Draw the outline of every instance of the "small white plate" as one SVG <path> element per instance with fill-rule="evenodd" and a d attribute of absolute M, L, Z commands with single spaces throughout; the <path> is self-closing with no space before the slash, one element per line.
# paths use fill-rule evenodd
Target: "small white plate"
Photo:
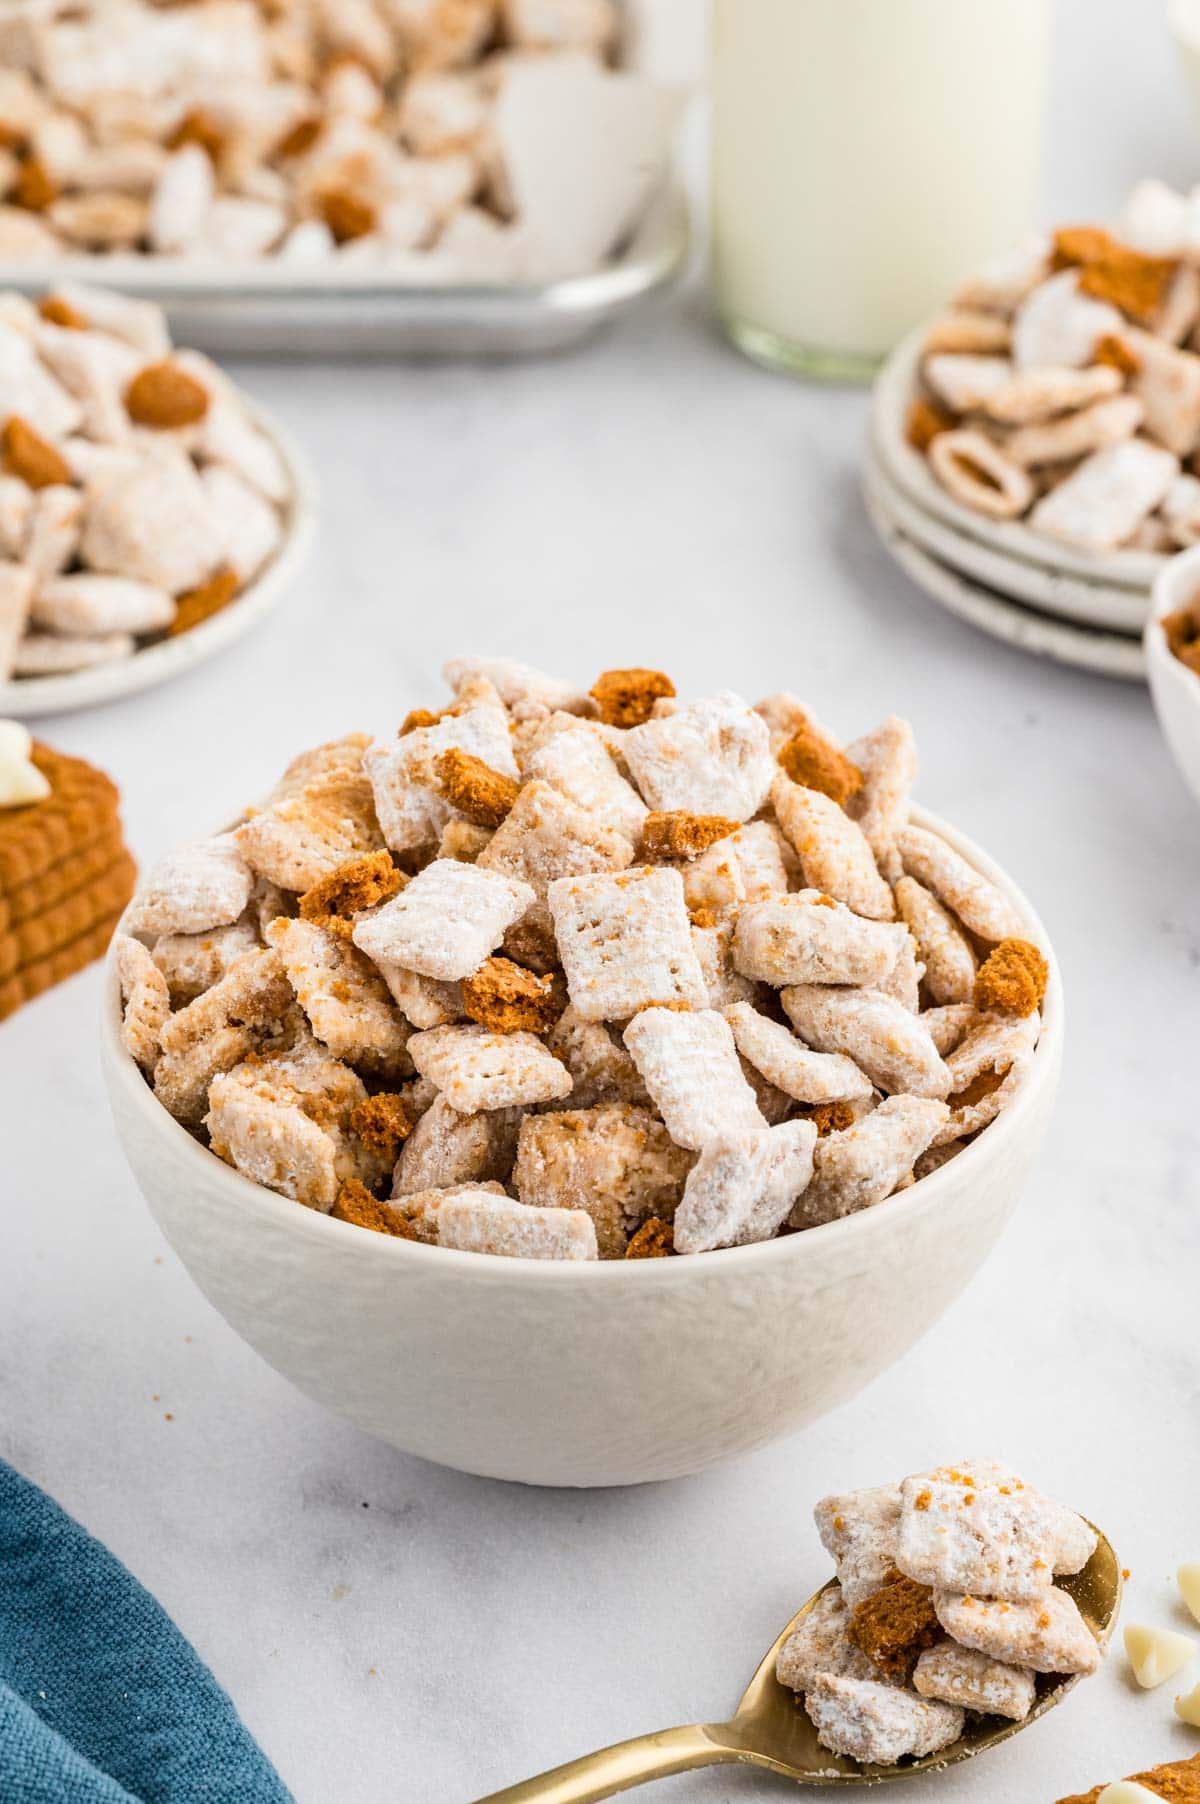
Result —
<path fill-rule="evenodd" d="M 1099 558 L 1058 545 L 1018 522 L 992 522 L 958 502 L 938 484 L 925 458 L 906 441 L 906 418 L 916 388 L 921 345 L 928 330 L 925 326 L 909 337 L 887 361 L 876 382 L 872 406 L 872 425 L 876 443 L 887 475 L 917 506 L 955 530 L 1004 555 L 1050 571 L 1066 573 L 1113 588 L 1134 589 L 1145 596 L 1169 558 L 1161 554 L 1137 550 L 1122 550 Z"/>
<path fill-rule="evenodd" d="M 909 539 L 940 562 L 1000 594 L 1053 615 L 1093 627 L 1107 628 L 1133 638 L 1140 637 L 1149 611 L 1150 594 L 1114 587 L 1037 566 L 999 552 L 952 528 L 921 509 L 889 478 L 876 446 L 867 446 L 866 457 L 872 479 L 885 497 L 893 519 Z"/>
<path fill-rule="evenodd" d="M 1098 674 L 1130 681 L 1146 681 L 1146 668 L 1141 643 L 1119 635 L 1070 623 L 1040 613 L 974 583 L 936 560 L 909 539 L 892 516 L 887 499 L 865 471 L 863 488 L 868 512 L 883 543 L 916 584 L 951 613 L 988 634 L 1026 652 Z"/>
<path fill-rule="evenodd" d="M 284 513 L 284 539 L 276 554 L 255 581 L 216 615 L 174 638 L 165 638 L 119 660 L 71 673 L 13 680 L 0 685 L 0 717 L 27 718 L 70 712 L 103 704 L 160 684 L 217 654 L 249 631 L 281 601 L 308 555 L 315 525 L 315 487 L 309 467 L 296 447 L 265 413 L 247 404 L 247 412 L 272 443 L 285 464 L 292 495 Z"/>

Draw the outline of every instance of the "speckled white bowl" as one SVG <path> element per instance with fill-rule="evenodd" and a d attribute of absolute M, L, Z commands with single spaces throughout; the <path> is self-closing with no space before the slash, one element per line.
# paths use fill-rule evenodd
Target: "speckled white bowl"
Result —
<path fill-rule="evenodd" d="M 531 1483 L 588 1487 L 643 1482 L 693 1473 L 795 1431 L 851 1397 L 903 1355 L 938 1319 L 971 1278 L 1007 1224 L 1044 1135 L 1056 1093 L 1063 1039 L 1062 983 L 1052 954 L 1044 1030 L 1028 1079 L 1009 1109 L 955 1160 L 887 1202 L 855 1216 L 775 1242 L 662 1261 L 556 1264 L 474 1255 L 376 1235 L 311 1211 L 245 1179 L 194 1141 L 158 1103 L 120 1041 L 116 964 L 110 952 L 102 1019 L 103 1064 L 120 1139 L 155 1219 L 203 1292 L 243 1338 L 305 1394 L 400 1449 L 461 1470 Z M 1037 917 L 1013 883 L 969 841 L 918 809 L 915 821 L 940 833 L 1016 903 L 1031 937 L 1049 946 Z"/>
<path fill-rule="evenodd" d="M 1196 799 L 1200 802 L 1200 678 L 1171 654 L 1161 622 L 1164 617 L 1200 594 L 1200 546 L 1179 555 L 1166 566 L 1155 583 L 1150 616 L 1144 634 L 1146 663 L 1152 696 L 1159 723 L 1181 773 Z"/>

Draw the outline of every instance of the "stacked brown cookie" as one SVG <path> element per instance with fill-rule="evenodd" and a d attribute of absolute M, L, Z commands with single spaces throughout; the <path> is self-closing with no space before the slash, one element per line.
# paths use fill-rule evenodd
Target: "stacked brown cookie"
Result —
<path fill-rule="evenodd" d="M 84 762 L 35 743 L 31 760 L 51 785 L 45 799 L 0 811 L 0 1019 L 102 955 L 134 887 L 137 869 L 123 841 L 117 788 L 103 773 Z"/>

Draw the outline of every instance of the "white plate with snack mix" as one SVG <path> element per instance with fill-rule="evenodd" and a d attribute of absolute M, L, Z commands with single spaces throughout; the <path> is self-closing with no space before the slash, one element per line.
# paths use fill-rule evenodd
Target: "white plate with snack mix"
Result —
<path fill-rule="evenodd" d="M 178 332 L 220 350 L 446 353 L 539 351 L 569 344 L 674 275 L 687 255 L 686 208 L 668 173 L 680 97 L 638 71 L 636 10 L 606 0 L 467 0 L 451 10 L 422 0 L 341 8 L 324 4 L 273 17 L 247 0 L 210 0 L 171 11 L 142 0 L 92 0 L 64 12 L 21 0 L 0 18 L 0 114 L 9 142 L 0 161 L 0 280 L 33 288 L 53 280 L 107 280 L 167 305 Z"/>
<path fill-rule="evenodd" d="M 70 284 L 50 290 L 35 303 L 11 290 L 0 294 L 0 714 L 24 717 L 94 705 L 156 684 L 214 654 L 250 629 L 286 592 L 308 550 L 313 520 L 312 484 L 297 452 L 218 367 L 198 352 L 173 348 L 162 310 L 142 299 Z"/>
<path fill-rule="evenodd" d="M 1021 605 L 1091 629 L 1106 629 L 1132 640 L 1142 636 L 1149 599 L 1139 591 L 1109 585 L 1015 557 L 954 528 L 920 506 L 888 474 L 881 454 L 872 443 L 866 451 L 865 469 L 875 489 L 885 497 L 890 516 L 912 542 L 940 562 L 976 584 Z"/>
<path fill-rule="evenodd" d="M 1114 229 L 1071 225 L 1024 247 L 965 284 L 944 314 L 900 348 L 881 374 L 875 401 L 875 435 L 889 475 L 922 507 L 950 526 L 1010 556 L 1101 583 L 1146 593 L 1164 559 L 1200 538 L 1200 481 L 1195 468 L 1200 431 L 1200 204 L 1153 181 L 1136 188 Z"/>
<path fill-rule="evenodd" d="M 984 1458 L 933 1468 L 895 1484 L 826 1497 L 815 1506 L 814 1518 L 822 1545 L 835 1562 L 838 1577 L 816 1597 L 777 1655 L 776 1678 L 796 1695 L 826 1751 L 873 1771 L 938 1756 L 951 1760 L 965 1730 L 1010 1732 L 1060 1700 L 1063 1691 L 1100 1668 L 1117 1618 L 1121 1586 L 1111 1552 L 1085 1519 L 1034 1489 L 999 1461 Z M 1087 1575 L 1099 1555 L 1114 1589 L 1103 1621 L 1091 1614 Z"/>
<path fill-rule="evenodd" d="M 956 617 L 1015 648 L 1078 669 L 1130 681 L 1144 681 L 1147 677 L 1141 640 L 1045 613 L 968 578 L 958 569 L 940 560 L 906 534 L 885 479 L 867 463 L 862 477 L 866 509 L 882 541 L 915 584 Z"/>
<path fill-rule="evenodd" d="M 239 1334 L 308 1395 L 393 1445 L 461 1469 L 538 1484 L 626 1484 L 694 1472 L 812 1422 L 893 1363 L 960 1293 L 1014 1210 L 1053 1111 L 1063 1036 L 1062 984 L 1044 929 L 1018 886 L 977 845 L 907 799 L 914 772 L 910 729 L 894 718 L 841 752 L 786 694 L 751 708 L 731 693 L 680 705 L 667 675 L 642 669 L 565 683 L 504 659 L 454 659 L 448 700 L 407 715 L 396 737 L 355 734 L 298 758 L 266 803 L 151 871 L 110 952 L 102 1022 L 103 1064 L 120 1139 L 152 1212 L 196 1281 Z"/>

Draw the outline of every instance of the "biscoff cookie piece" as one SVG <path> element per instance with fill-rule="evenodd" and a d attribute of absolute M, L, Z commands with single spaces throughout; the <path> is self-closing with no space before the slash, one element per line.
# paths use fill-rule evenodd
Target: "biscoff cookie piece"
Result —
<path fill-rule="evenodd" d="M 363 776 L 348 773 L 321 778 L 271 803 L 236 829 L 233 835 L 247 864 L 258 876 L 285 889 L 303 893 L 350 859 L 381 849 L 384 842 L 375 812 L 371 787 Z"/>
<path fill-rule="evenodd" d="M 389 849 L 399 853 L 437 843 L 453 810 L 441 787 L 446 779 L 438 777 L 438 759 L 454 749 L 473 757 L 499 776 L 514 781 L 519 775 L 511 747 L 507 714 L 500 707 L 482 706 L 443 716 L 434 724 L 417 728 L 393 740 L 376 740 L 364 756 L 364 768 L 372 784 L 378 818 Z"/>
<path fill-rule="evenodd" d="M 674 684 L 663 672 L 642 668 L 604 671 L 589 691 L 598 708 L 601 721 L 607 725 L 628 729 L 645 724 L 652 717 L 655 701 L 676 696 Z"/>
<path fill-rule="evenodd" d="M 386 851 L 378 851 L 344 862 L 299 897 L 299 917 L 348 939 L 352 933 L 354 917 L 389 900 L 400 891 L 406 881 Z"/>
<path fill-rule="evenodd" d="M 906 873 L 919 881 L 971 932 L 986 941 L 997 942 L 1022 936 L 1023 925 L 1013 905 L 996 886 L 976 872 L 966 859 L 943 840 L 927 830 L 909 825 L 900 834 L 899 845 Z"/>
<path fill-rule="evenodd" d="M 767 1127 L 740 1067 L 732 1031 L 722 1015 L 709 1009 L 682 1010 L 650 1005 L 642 1009 L 625 1028 L 623 1039 L 674 1142 L 691 1150 L 700 1150 L 712 1136 Z"/>
<path fill-rule="evenodd" d="M 473 1024 L 437 1028 L 414 1035 L 408 1044 L 409 1055 L 421 1075 L 427 1077 L 459 1113 L 470 1114 L 561 1099 L 571 1092 L 571 1076 L 535 1035 L 526 1032 L 494 1033 Z"/>
<path fill-rule="evenodd" d="M 657 866 L 628 871 L 561 878 L 549 884 L 548 899 L 557 946 L 573 1007 L 585 1018 L 622 1020 L 651 1005 L 677 1003 L 702 1009 L 708 997 L 691 939 L 682 881 L 677 871 Z"/>
<path fill-rule="evenodd" d="M 673 1143 L 664 1126 L 645 1110 L 618 1102 L 592 1108 L 526 1116 L 521 1126 L 512 1180 L 522 1203 L 544 1207 L 583 1209 L 593 1218 L 600 1258 L 624 1258 L 631 1233 L 651 1217 L 669 1224 L 674 1219 L 692 1157 Z"/>
<path fill-rule="evenodd" d="M 825 1497 L 814 1507 L 814 1519 L 821 1542 L 834 1561 L 845 1601 L 850 1608 L 881 1587 L 894 1567 L 901 1506 L 900 1486 L 888 1485 Z"/>
<path fill-rule="evenodd" d="M 634 844 L 640 837 L 648 812 L 646 804 L 621 774 L 601 735 L 587 724 L 578 724 L 547 739 L 527 760 L 524 773 L 528 781 L 546 780 L 573 802 L 611 824 Z"/>
<path fill-rule="evenodd" d="M 548 929 L 549 916 L 543 905 L 551 883 L 564 878 L 629 868 L 633 861 L 633 840 L 544 781 L 534 780 L 524 784 L 508 816 L 480 854 L 477 863 L 480 868 L 501 873 L 531 886 L 539 903 L 534 918 Z"/>
<path fill-rule="evenodd" d="M 405 889 L 376 913 L 355 924 L 353 942 L 372 959 L 442 981 L 452 981 L 472 975 L 497 947 L 506 930 L 523 916 L 536 899 L 532 886 L 500 871 L 446 859 L 436 859 L 414 877 Z"/>
<path fill-rule="evenodd" d="M 872 1206 L 890 1197 L 950 1115 L 945 1103 L 916 1096 L 896 1095 L 885 1099 L 877 1108 L 845 1130 L 822 1137 L 817 1146 L 813 1181 L 798 1201 L 791 1217 L 793 1227 L 813 1227 Z"/>
<path fill-rule="evenodd" d="M 797 717 L 788 723 L 794 728 L 775 752 L 778 762 L 789 779 L 798 785 L 824 794 L 840 806 L 845 806 L 864 784 L 864 773 L 855 762 L 824 734 L 802 710 L 797 707 Z M 761 712 L 766 704 L 760 704 L 757 711 Z"/>
<path fill-rule="evenodd" d="M 950 1705 L 932 1702 L 882 1682 L 820 1674 L 815 1677 L 805 1695 L 805 1707 L 823 1747 L 866 1764 L 893 1765 L 907 1756 L 922 1757 L 947 1747 L 962 1735 L 965 1719 L 962 1711 Z"/>
<path fill-rule="evenodd" d="M 435 1094 L 432 1102 L 420 1116 L 410 1137 L 403 1144 L 393 1172 L 392 1196 L 395 1200 L 429 1188 L 443 1188 L 461 1183 L 494 1181 L 504 1183 L 512 1171 L 522 1113 L 519 1109 L 505 1109 L 467 1116 L 454 1110 L 443 1094 Z"/>
<path fill-rule="evenodd" d="M 931 1590 L 895 1572 L 880 1589 L 858 1603 L 851 1612 L 846 1632 L 851 1643 L 868 1658 L 874 1670 L 872 1676 L 897 1684 L 907 1683 L 919 1656 L 941 1639 L 941 1629 L 933 1606 Z"/>
<path fill-rule="evenodd" d="M 912 1675 L 912 1683 L 919 1695 L 983 1714 L 1000 1716 L 1022 1722 L 1029 1714 L 1035 1699 L 1035 1676 L 1032 1670 L 1004 1664 L 953 1642 L 943 1642 L 921 1653 Z"/>
<path fill-rule="evenodd" d="M 843 1052 L 855 1061 L 877 1087 L 888 1093 L 942 1099 L 953 1089 L 953 1075 L 937 1052 L 930 1035 L 920 1018 L 894 999 L 876 990 L 851 990 L 808 985 L 784 988 L 780 1000 L 800 1037 L 821 1053 Z"/>
<path fill-rule="evenodd" d="M 994 948 L 977 974 L 974 986 L 974 1002 L 981 1012 L 991 1011 L 1019 1017 L 1028 1017 L 1041 1008 L 1047 988 L 1049 968 L 1045 957 L 1035 945 L 1025 940 L 1013 939 L 1004 941 Z"/>
<path fill-rule="evenodd" d="M 799 858 L 806 885 L 840 901 L 857 914 L 878 921 L 893 921 L 895 912 L 891 890 L 877 868 L 873 851 L 861 827 L 828 797 L 815 790 L 801 788 L 780 773 L 771 787 L 771 799 L 780 827 Z"/>
<path fill-rule="evenodd" d="M 722 837 L 684 866 L 682 873 L 687 906 L 697 924 L 708 925 L 721 917 L 730 916 L 743 905 L 786 893 L 789 887 L 788 857 L 795 858 L 779 830 L 768 820 L 755 820 Z"/>
<path fill-rule="evenodd" d="M 349 1063 L 393 1070 L 405 1064 L 404 1052 L 412 1031 L 397 1009 L 382 977 L 368 958 L 345 939 L 306 919 L 278 919 L 266 929 L 266 942 L 279 953 L 290 984 L 316 1036 L 333 1054 Z"/>
<path fill-rule="evenodd" d="M 438 1212 L 438 1244 L 455 1250 L 528 1259 L 594 1260 L 598 1257 L 596 1235 L 592 1220 L 582 1209 L 538 1208 L 480 1192 L 460 1194 L 443 1202 Z"/>
<path fill-rule="evenodd" d="M 947 909 L 912 876 L 901 876 L 893 886 L 897 910 L 916 942 L 925 968 L 925 981 L 930 996 L 938 1006 L 971 1001 L 974 995 L 977 961 L 970 942 Z"/>
<path fill-rule="evenodd" d="M 934 1590 L 935 1607 L 942 1626 L 955 1641 L 1004 1664 L 1055 1674 L 1087 1674 L 1096 1670 L 1102 1657 L 1099 1645 L 1068 1592 L 1052 1586 L 1027 1601 L 990 1600 L 957 1592 Z"/>
<path fill-rule="evenodd" d="M 901 1513 L 895 1563 L 907 1576 L 940 1589 L 1011 1601 L 1040 1597 L 1052 1584 L 1056 1571 L 1079 1571 L 1095 1549 L 1096 1536 L 1080 1518 L 993 1462 L 965 1463 L 960 1467 L 943 1467 L 908 1478 L 901 1484 Z"/>
<path fill-rule="evenodd" d="M 128 931 L 136 937 L 202 933 L 231 924 L 243 914 L 249 900 L 253 877 L 233 834 L 222 834 L 180 849 L 159 861 L 138 887 L 127 920 Z"/>
<path fill-rule="evenodd" d="M 847 755 L 863 773 L 863 782 L 845 804 L 848 815 L 858 822 L 874 853 L 879 868 L 891 882 L 901 873 L 897 836 L 907 820 L 910 795 L 919 770 L 914 732 L 908 721 L 893 715 L 848 746 Z"/>
<path fill-rule="evenodd" d="M 724 1016 L 730 1025 L 739 1054 L 778 1090 L 805 1104 L 853 1101 L 869 1098 L 874 1090 L 870 1079 L 845 1054 L 813 1052 L 783 1025 L 768 1018 L 743 1001 L 724 1008 Z"/>
<path fill-rule="evenodd" d="M 766 723 L 736 693 L 726 692 L 686 705 L 667 718 L 652 720 L 630 730 L 622 748 L 640 794 L 655 811 L 685 810 L 700 814 L 720 814 L 744 822 L 757 812 L 768 795 L 775 770 Z"/>
<path fill-rule="evenodd" d="M 122 1037 L 126 1049 L 144 1072 L 151 1072 L 159 1056 L 161 1030 L 171 1011 L 170 997 L 166 981 L 150 954 L 140 942 L 126 935 L 120 935 L 116 944 L 117 970 L 123 1006 Z"/>
<path fill-rule="evenodd" d="M 546 1035 L 547 1047 L 566 1067 L 572 1078 L 572 1102 L 579 1109 L 587 1109 L 602 1102 L 620 1102 L 650 1108 L 649 1094 L 630 1054 L 614 1037 L 606 1022 L 587 1020 L 570 1004 Z"/>
<path fill-rule="evenodd" d="M 353 1156 L 347 1130 L 351 1112 L 367 1095 L 355 1073 L 329 1059 L 299 1061 L 280 1057 L 241 1066 L 212 1080 L 205 1123 L 214 1151 L 250 1179 L 320 1212 L 330 1212 L 343 1182 L 362 1176 Z"/>
<path fill-rule="evenodd" d="M 508 959 L 493 957 L 484 961 L 477 971 L 462 982 L 462 1009 L 469 1019 L 494 1032 L 508 1033 L 520 1031 L 541 1034 L 549 1029 L 562 1011 L 565 1001 L 551 977 L 541 977 Z"/>
<path fill-rule="evenodd" d="M 744 1245 L 772 1238 L 811 1178 L 817 1133 L 811 1122 L 797 1120 L 776 1126 L 717 1132 L 706 1138 L 697 1161 L 688 1176 L 674 1222 L 674 1247 L 679 1254 L 698 1253 L 720 1246 Z"/>
<path fill-rule="evenodd" d="M 876 1675 L 870 1661 L 847 1637 L 849 1613 L 840 1585 L 834 1583 L 821 1592 L 803 1617 L 799 1626 L 783 1643 L 776 1660 L 776 1676 L 780 1684 L 799 1693 L 805 1692 L 820 1674 L 871 1680 Z"/>
<path fill-rule="evenodd" d="M 495 770 L 479 757 L 454 746 L 439 754 L 433 764 L 436 789 L 446 803 L 465 817 L 471 825 L 491 830 L 499 826 L 511 810 L 520 788 L 516 778 Z M 443 837 L 453 822 L 449 820 L 442 829 Z"/>
<path fill-rule="evenodd" d="M 402 1096 L 398 1093 L 378 1092 L 355 1107 L 350 1118 L 350 1130 L 358 1140 L 389 1165 L 393 1163 L 400 1147 L 412 1132 L 414 1123 Z"/>
<path fill-rule="evenodd" d="M 951 1075 L 950 1116 L 935 1138 L 935 1145 L 974 1134 L 991 1123 L 1012 1100 L 1028 1075 L 1039 1029 L 1039 1019 L 1036 1015 L 1022 1020 L 983 1018 L 945 1060 Z"/>
<path fill-rule="evenodd" d="M 237 957 L 259 944 L 259 936 L 255 922 L 246 914 L 230 925 L 195 934 L 170 933 L 155 938 L 152 949 L 154 962 L 165 978 L 174 1007 L 181 1008 L 217 983 Z"/>
<path fill-rule="evenodd" d="M 877 987 L 889 976 L 909 935 L 906 926 L 866 919 L 820 892 L 812 889 L 746 905 L 739 910 L 733 944 L 733 960 L 744 975 L 777 987 L 806 983 Z"/>
<path fill-rule="evenodd" d="M 727 817 L 695 814 L 684 811 L 647 813 L 641 827 L 640 850 L 643 857 L 650 859 L 695 859 L 716 842 L 737 831 L 739 823 Z"/>

